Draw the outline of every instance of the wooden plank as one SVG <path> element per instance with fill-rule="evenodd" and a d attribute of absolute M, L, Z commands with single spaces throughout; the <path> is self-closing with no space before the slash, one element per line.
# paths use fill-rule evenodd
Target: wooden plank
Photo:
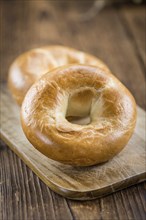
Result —
<path fill-rule="evenodd" d="M 14 103 L 5 86 L 1 86 L 2 88 L 1 103 L 1 132 L 2 138 L 10 147 L 32 170 L 54 191 L 68 198 L 83 200 L 89 199 L 93 199 L 116 191 L 144 180 L 145 178 L 145 166 L 144 162 L 146 158 L 144 154 L 145 150 L 145 136 L 140 132 L 144 127 L 144 119 L 145 115 L 144 111 L 138 108 L 138 116 L 137 125 L 133 136 L 127 146 L 122 152 L 107 163 L 95 166 L 83 168 L 77 168 L 70 166 L 64 165 L 58 162 L 56 162 L 46 157 L 36 150 L 28 141 L 24 135 L 20 124 L 19 115 L 19 107 Z M 37 197 L 34 197 L 35 201 L 37 201 Z M 138 161 L 135 165 L 134 161 Z M 35 196 L 35 190 L 34 193 Z"/>
<path fill-rule="evenodd" d="M 145 98 L 146 100 L 145 91 L 145 78 L 143 69 L 141 68 L 141 64 L 137 58 L 137 54 L 135 50 L 131 41 L 125 30 L 125 26 L 119 16 L 118 9 L 111 8 L 107 8 L 103 10 L 100 14 L 94 17 L 90 20 L 86 22 L 82 22 L 73 15 L 75 13 L 70 6 L 66 13 L 61 9 L 58 14 L 56 11 L 56 7 L 57 3 L 54 3 L 54 8 L 52 8 L 52 12 L 54 17 L 54 24 L 58 30 L 58 33 L 61 39 L 63 44 L 71 46 L 76 46 L 82 50 L 87 51 L 104 60 L 110 68 L 115 75 L 125 84 L 135 97 L 137 102 L 141 107 L 146 108 Z M 136 86 L 140 84 L 142 86 Z M 62 19 L 59 20 L 60 16 Z M 139 38 L 142 40 L 140 35 Z"/>
<path fill-rule="evenodd" d="M 145 69 L 146 61 L 145 63 L 146 57 L 146 53 L 145 55 L 146 47 L 146 16 L 145 7 L 129 7 L 123 6 L 119 11 L 122 22 L 125 28 L 126 34 L 131 39 L 131 43 L 134 47 L 136 55 L 137 53 L 137 58 L 141 64 L 142 68 L 144 73 L 146 73 Z"/>
<path fill-rule="evenodd" d="M 51 192 L 47 186 L 41 181 L 38 178 L 11 150 L 7 148 L 5 144 L 1 140 L 0 157 L 0 169 L 2 172 L 0 176 L 0 197 L 1 195 L 0 206 L 1 211 L 0 214 L 0 219 L 6 220 L 10 219 L 35 220 L 40 220 L 45 219 L 45 215 L 47 220 L 59 220 L 70 219 L 68 214 L 69 210 L 66 205 L 66 200 L 62 197 L 55 193 Z M 131 187 L 103 198 L 90 201 L 78 201 L 68 200 L 68 204 L 73 216 L 72 220 L 73 219 L 87 219 L 91 220 L 104 219 L 117 219 L 115 220 L 131 219 L 133 220 L 135 215 L 143 216 L 145 212 L 145 202 L 146 190 L 145 192 L 146 185 L 145 183 L 141 183 L 136 186 Z M 36 204 L 33 199 L 34 195 L 33 191 L 31 189 L 35 187 L 39 199 L 41 195 L 43 199 L 43 204 L 40 198 L 37 203 L 38 210 L 40 215 L 36 216 Z M 142 202 L 137 203 L 135 199 L 133 201 L 133 195 L 135 197 L 142 198 Z M 132 200 L 135 209 L 134 211 L 128 201 Z M 35 183 L 39 182 L 39 190 Z M 145 218 L 137 218 L 140 219 L 146 219 Z M 141 213 L 138 211 L 141 210 Z"/>
<path fill-rule="evenodd" d="M 141 107 L 145 108 L 145 78 L 138 59 L 132 44 L 131 43 L 131 38 L 128 38 L 123 25 L 120 21 L 118 11 L 112 8 L 107 8 L 104 10 L 97 16 L 86 22 L 82 22 L 77 19 L 77 7 L 82 4 L 77 4 L 76 7 L 68 7 L 64 13 L 63 7 L 59 6 L 57 1 L 53 4 L 47 1 L 36 2 L 32 1 L 23 1 L 23 3 L 16 1 L 12 3 L 5 1 L 2 5 L 2 44 L 1 53 L 6 55 L 2 57 L 2 67 L 3 73 L 1 77 L 3 81 L 6 81 L 7 77 L 8 68 L 13 60 L 21 53 L 32 48 L 42 46 L 48 44 L 61 44 L 74 47 L 91 53 L 102 59 L 107 63 L 113 72 L 129 89 L 135 97 L 137 102 Z M 89 10 L 86 7 L 84 11 Z M 11 11 L 11 14 L 6 12 Z M 11 20 L 11 25 L 8 24 Z M 142 41 L 140 34 L 139 37 Z M 114 26 L 114 32 L 112 30 Z M 136 80 L 137 84 L 134 84 Z"/>
<path fill-rule="evenodd" d="M 1 142 L 1 153 L 0 160 L 1 168 L 2 174 L 1 172 L 0 197 L 1 195 L 0 206 L 1 210 L 0 215 L 0 219 L 6 220 L 10 219 L 14 219 L 14 220 L 18 219 L 25 220 L 29 219 L 38 220 L 38 219 L 42 220 L 62 220 L 67 219 L 71 220 L 73 219 L 69 209 L 66 203 L 65 199 L 64 199 L 56 194 L 50 192 L 49 188 L 39 180 L 37 176 L 30 171 L 21 160 L 17 158 L 15 154 L 14 154 L 9 150 L 6 151 L 6 146 Z"/>

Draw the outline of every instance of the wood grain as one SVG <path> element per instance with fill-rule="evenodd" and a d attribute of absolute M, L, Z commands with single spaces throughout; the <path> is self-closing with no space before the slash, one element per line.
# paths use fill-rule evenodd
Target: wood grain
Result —
<path fill-rule="evenodd" d="M 145 56 L 145 45 L 144 40 L 146 32 L 145 29 L 145 10 L 144 6 L 134 7 L 124 5 L 119 8 L 107 8 L 87 22 L 81 22 L 75 18 L 78 11 L 83 13 L 89 9 L 88 0 L 86 3 L 78 1 L 78 5 L 71 6 L 67 6 L 66 1 L 54 1 L 54 5 L 49 1 L 40 0 L 42 1 L 0 1 L 1 16 L 0 18 L 1 28 L 0 39 L 1 45 L 0 47 L 1 61 L 0 69 L 1 73 L 0 77 L 1 81 L 6 82 L 8 68 L 12 61 L 21 53 L 31 48 L 48 44 L 62 44 L 86 51 L 92 53 L 105 61 L 110 67 L 114 73 L 131 91 L 136 98 L 137 103 L 143 108 L 146 108 L 145 77 L 145 70 L 142 62 Z M 54 193 L 41 181 L 38 178 L 2 141 L 0 147 L 0 219 L 5 220 L 18 219 L 41 220 L 45 219 L 49 220 L 72 219 L 92 219 L 115 220 L 119 219 L 124 220 L 145 219 L 146 204 L 145 200 L 146 194 L 146 184 L 142 183 L 105 197 L 91 201 L 82 202 L 70 201 Z"/>
<path fill-rule="evenodd" d="M 43 181 L 54 191 L 68 198 L 80 200 L 95 199 L 95 198 L 103 196 L 139 182 L 146 180 L 145 161 L 145 143 L 144 124 L 145 112 L 138 107 L 138 112 L 137 123 L 134 134 L 124 150 L 118 155 L 108 162 L 100 165 L 82 168 L 77 168 L 70 166 L 64 165 L 60 163 L 47 158 L 35 149 L 28 141 L 24 135 L 21 127 L 20 120 L 19 108 L 14 102 L 9 94 L 5 84 L 1 88 L 1 108 L 0 113 L 2 117 L 0 126 L 1 128 L 1 137 L 9 146 L 41 179 Z"/>
<path fill-rule="evenodd" d="M 123 10 L 123 8 L 120 9 L 120 14 L 122 21 L 121 23 L 126 27 L 125 30 L 127 34 L 132 41 L 132 44 L 136 54 L 137 54 L 137 58 L 141 64 L 141 67 L 143 70 L 145 74 L 145 62 L 146 54 L 145 56 L 146 44 L 146 40 L 145 42 L 146 35 L 145 31 L 146 25 L 146 18 L 145 7 L 129 7 L 131 8 L 126 8 L 126 10 Z M 138 31 L 138 35 L 137 33 Z"/>

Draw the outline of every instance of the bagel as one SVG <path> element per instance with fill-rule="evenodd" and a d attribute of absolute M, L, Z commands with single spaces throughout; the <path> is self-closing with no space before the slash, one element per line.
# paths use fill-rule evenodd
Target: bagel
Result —
<path fill-rule="evenodd" d="M 70 48 L 67 47 L 54 45 L 55 46 L 48 46 L 31 50 L 21 55 L 14 61 L 10 67 L 8 77 L 8 86 L 12 94 L 12 95 L 18 104 L 21 105 L 23 100 L 26 93 L 33 83 L 37 80 L 44 74 L 52 69 L 63 65 L 70 64 L 78 64 L 78 63 L 90 65 L 98 66 L 103 69 L 108 70 L 108 67 L 101 61 L 95 57 L 86 53 Z"/>
<path fill-rule="evenodd" d="M 43 75 L 29 90 L 24 99 L 21 109 L 21 122 L 24 133 L 33 146 L 46 156 L 57 161 L 75 166 L 88 166 L 108 161 L 121 151 L 127 143 L 133 132 L 136 120 L 136 106 L 134 98 L 125 86 L 115 77 L 110 73 L 97 67 L 81 65 L 67 65 L 55 69 L 50 72 Z M 82 125 L 74 124 L 68 121 L 66 117 L 85 117 L 89 115 L 90 121 L 88 124 Z"/>

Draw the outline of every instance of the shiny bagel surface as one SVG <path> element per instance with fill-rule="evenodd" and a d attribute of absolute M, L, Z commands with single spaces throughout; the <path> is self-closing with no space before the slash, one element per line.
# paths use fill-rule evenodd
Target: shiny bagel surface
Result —
<path fill-rule="evenodd" d="M 9 70 L 8 82 L 8 86 L 14 98 L 19 105 L 21 105 L 26 93 L 33 83 L 37 80 L 44 74 L 57 67 L 68 64 L 80 64 L 78 63 L 97 66 L 105 70 L 108 70 L 108 67 L 101 61 L 95 57 L 91 55 L 72 48 L 61 46 L 55 45 L 53 46 L 49 46 L 33 49 L 23 54 L 16 58 L 16 59 L 12 64 Z"/>
<path fill-rule="evenodd" d="M 109 160 L 122 150 L 129 140 L 134 130 L 136 119 L 136 106 L 134 98 L 121 82 L 109 72 L 101 69 L 97 67 L 81 65 L 67 65 L 55 69 L 50 72 L 43 75 L 29 90 L 24 99 L 21 109 L 21 119 L 22 127 L 26 136 L 33 146 L 45 155 L 50 158 L 57 161 L 75 166 L 88 166 L 104 162 Z M 67 120 L 67 117 L 84 117 L 89 115 L 90 121 L 88 124 L 84 125 L 73 124 Z"/>

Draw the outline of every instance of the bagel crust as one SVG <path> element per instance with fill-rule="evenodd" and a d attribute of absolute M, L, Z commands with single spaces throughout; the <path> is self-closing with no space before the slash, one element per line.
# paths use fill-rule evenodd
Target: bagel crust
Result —
<path fill-rule="evenodd" d="M 133 132 L 136 121 L 136 106 L 134 98 L 121 82 L 110 73 L 102 70 L 97 67 L 80 65 L 69 65 L 56 68 L 50 73 L 43 75 L 30 89 L 26 95 L 21 108 L 21 120 L 23 129 L 26 136 L 33 146 L 45 155 L 50 158 L 57 161 L 75 166 L 89 166 L 107 161 L 121 151 L 127 143 Z M 78 117 L 89 115 L 90 119 L 90 123 L 85 125 L 72 124 L 67 119 L 68 116 Z"/>
<path fill-rule="evenodd" d="M 91 55 L 72 48 L 61 46 L 56 45 L 52 46 L 49 46 L 33 49 L 17 57 L 10 67 L 8 77 L 8 86 L 12 94 L 12 95 L 18 104 L 21 105 L 26 93 L 33 83 L 37 80 L 44 74 L 57 67 L 69 64 L 85 64 L 90 65 L 97 66 L 104 70 L 109 70 L 107 66 L 101 61 L 95 57 Z"/>

